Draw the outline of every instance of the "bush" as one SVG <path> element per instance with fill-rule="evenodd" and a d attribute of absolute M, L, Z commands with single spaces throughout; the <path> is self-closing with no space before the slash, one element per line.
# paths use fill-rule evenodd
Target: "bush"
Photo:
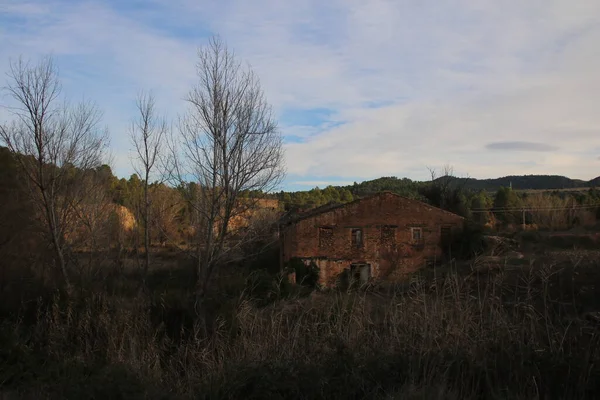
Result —
<path fill-rule="evenodd" d="M 466 260 L 470 259 L 477 255 L 482 253 L 485 249 L 484 235 L 484 228 L 481 226 L 471 221 L 466 221 L 461 234 L 456 236 L 451 244 L 452 256 L 457 259 Z"/>
<path fill-rule="evenodd" d="M 246 284 L 245 295 L 251 299 L 253 303 L 259 306 L 264 306 L 286 297 L 293 293 L 292 285 L 288 281 L 282 274 L 273 275 L 266 270 L 255 270 L 250 273 L 247 279 Z"/>
<path fill-rule="evenodd" d="M 287 269 L 295 272 L 296 276 L 296 282 L 301 285 L 313 288 L 317 288 L 318 284 L 319 276 L 319 269 L 314 261 L 310 261 L 309 265 L 306 265 L 302 259 L 298 258 L 292 258 L 288 263 Z"/>
<path fill-rule="evenodd" d="M 543 239 L 542 238 L 541 234 L 537 231 L 521 231 L 515 235 L 514 239 L 522 243 L 535 243 L 539 242 Z"/>

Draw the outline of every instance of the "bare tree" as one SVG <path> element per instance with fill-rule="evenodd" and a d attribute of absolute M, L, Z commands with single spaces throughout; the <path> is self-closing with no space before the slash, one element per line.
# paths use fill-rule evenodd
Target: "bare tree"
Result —
<path fill-rule="evenodd" d="M 144 264 L 144 283 L 148 273 L 150 261 L 150 227 L 151 197 L 149 192 L 150 186 L 150 180 L 153 176 L 157 175 L 155 166 L 162 153 L 162 146 L 167 130 L 167 125 L 164 119 L 159 118 L 156 112 L 154 96 L 150 93 L 145 93 L 141 92 L 138 96 L 136 104 L 139 113 L 137 121 L 133 122 L 130 131 L 130 137 L 136 151 L 136 157 L 132 162 L 135 172 L 143 179 L 143 199 L 140 208 L 144 232 L 144 249 L 145 253 Z"/>
<path fill-rule="evenodd" d="M 435 168 L 431 167 L 427 167 L 430 173 L 431 178 L 431 182 L 435 185 L 439 192 L 440 198 L 440 202 L 439 206 L 444 209 L 445 203 L 452 185 L 456 179 L 454 175 L 454 167 L 446 163 L 442 168 L 441 173 L 439 173 Z"/>
<path fill-rule="evenodd" d="M 67 102 L 60 102 L 61 87 L 57 70 L 51 57 L 45 57 L 36 66 L 20 59 L 16 62 L 11 62 L 8 74 L 9 81 L 5 89 L 16 103 L 14 107 L 9 108 L 16 120 L 9 126 L 0 127 L 0 137 L 7 147 L 14 153 L 27 183 L 40 220 L 55 255 L 55 264 L 62 274 L 67 288 L 70 288 L 67 254 L 68 247 L 64 236 L 85 191 L 85 185 L 81 184 L 86 171 L 97 167 L 100 163 L 107 138 L 106 132 L 98 129 L 101 114 L 93 104 L 86 101 L 71 107 Z"/>
<path fill-rule="evenodd" d="M 197 302 L 203 298 L 214 270 L 236 246 L 240 245 L 245 239 L 238 237 L 234 243 L 231 239 L 230 221 L 235 216 L 256 205 L 255 197 L 243 195 L 252 192 L 262 193 L 275 189 L 284 177 L 282 139 L 257 77 L 250 68 L 244 68 L 219 37 L 213 37 L 206 48 L 199 49 L 197 71 L 199 81 L 186 98 L 190 108 L 179 123 L 179 148 L 174 147 L 174 176 L 180 184 L 189 181 L 197 182 L 188 199 L 195 218 L 195 251 L 197 284 L 196 288 Z"/>
<path fill-rule="evenodd" d="M 457 208 L 460 202 L 459 196 L 463 192 L 468 181 L 469 177 L 459 178 L 455 176 L 453 165 L 445 164 L 439 173 L 435 168 L 427 167 L 430 173 L 431 179 L 430 185 L 425 191 L 425 195 L 435 206 L 455 212 L 459 211 Z"/>
<path fill-rule="evenodd" d="M 164 184 L 155 185 L 152 195 L 151 215 L 150 228 L 151 226 L 150 237 L 161 245 L 178 243 L 178 235 L 177 227 L 179 224 L 178 217 L 178 213 L 184 205 L 180 193 L 176 190 L 170 188 Z"/>
<path fill-rule="evenodd" d="M 87 265 L 82 262 L 78 267 L 79 279 L 83 282 L 87 278 L 97 275 L 102 268 L 102 264 L 106 259 L 106 254 L 102 250 L 109 248 L 108 229 L 113 204 L 110 197 L 106 183 L 99 175 L 98 170 L 90 171 L 80 183 L 85 186 L 85 195 L 80 204 L 72 210 L 75 218 L 74 223 L 70 225 L 66 235 L 69 243 L 73 248 L 85 250 L 88 254 Z"/>

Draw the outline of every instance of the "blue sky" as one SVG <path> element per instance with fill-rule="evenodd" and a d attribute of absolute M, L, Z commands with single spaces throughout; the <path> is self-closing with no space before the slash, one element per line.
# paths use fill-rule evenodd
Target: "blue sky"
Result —
<path fill-rule="evenodd" d="M 104 113 L 103 123 L 110 129 L 114 172 L 123 177 L 132 173 L 127 129 L 134 112 L 135 94 L 141 89 L 154 90 L 161 111 L 172 119 L 185 108 L 182 98 L 193 83 L 197 50 L 211 34 L 220 34 L 243 60 L 249 62 L 259 76 L 269 102 L 273 105 L 285 143 L 287 170 L 286 189 L 305 189 L 393 175 L 415 179 L 428 179 L 428 168 L 451 164 L 457 174 L 480 178 L 517 174 L 559 174 L 586 180 L 600 175 L 600 45 L 600 1 L 594 0 L 469 0 L 416 0 L 246 1 L 159 0 L 135 1 L 0 0 L 0 72 L 3 77 L 10 58 L 39 56 L 51 52 L 60 68 L 65 94 L 74 99 L 84 97 L 95 100 Z M 0 107 L 0 123 L 11 119 Z"/>

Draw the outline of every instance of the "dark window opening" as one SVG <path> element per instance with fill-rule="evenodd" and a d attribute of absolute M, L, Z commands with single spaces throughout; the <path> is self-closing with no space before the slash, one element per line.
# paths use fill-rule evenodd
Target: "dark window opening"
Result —
<path fill-rule="evenodd" d="M 411 231 L 412 239 L 414 242 L 421 243 L 423 239 L 422 228 L 411 228 Z"/>
<path fill-rule="evenodd" d="M 333 228 L 324 227 L 320 227 L 322 228 L 319 228 L 319 246 L 321 249 L 325 249 L 333 247 Z"/>
<path fill-rule="evenodd" d="M 443 244 L 447 244 L 450 242 L 452 233 L 451 229 L 452 228 L 448 226 L 444 226 L 440 228 L 441 240 Z"/>
<path fill-rule="evenodd" d="M 363 246 L 363 238 L 362 229 L 361 229 L 355 228 L 357 229 L 352 229 L 352 247 L 359 248 Z"/>
<path fill-rule="evenodd" d="M 382 226 L 381 231 L 381 241 L 382 245 L 387 246 L 392 246 L 396 244 L 396 227 L 394 226 Z"/>
<path fill-rule="evenodd" d="M 371 264 L 351 264 L 351 271 L 352 280 L 361 284 L 362 285 L 367 283 L 371 277 Z"/>

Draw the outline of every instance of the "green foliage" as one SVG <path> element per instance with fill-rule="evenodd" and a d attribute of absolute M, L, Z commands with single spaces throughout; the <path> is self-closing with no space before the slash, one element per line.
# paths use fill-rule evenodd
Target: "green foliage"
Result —
<path fill-rule="evenodd" d="M 526 190 L 569 189 L 595 186 L 600 177 L 590 181 L 584 181 L 556 175 L 521 175 L 517 176 L 507 176 L 499 178 L 487 179 L 476 179 L 454 178 L 455 180 L 464 181 L 465 188 L 469 190 L 478 191 L 482 190 L 489 191 L 495 191 L 502 187 L 511 187 L 516 190 Z"/>
<path fill-rule="evenodd" d="M 490 209 L 493 207 L 493 200 L 486 191 L 481 190 L 477 193 L 473 194 L 469 201 L 469 205 L 471 210 L 475 210 Z M 477 211 L 472 213 L 471 218 L 477 223 L 482 225 L 488 222 L 491 213 Z"/>
<path fill-rule="evenodd" d="M 472 196 L 470 202 L 470 207 L 473 209 L 490 209 L 493 205 L 493 200 L 486 191 L 481 190 Z"/>
<path fill-rule="evenodd" d="M 475 192 L 484 191 L 489 191 L 494 192 L 503 187 L 511 187 L 516 190 L 542 190 L 555 189 L 560 190 L 600 186 L 600 177 L 594 179 L 590 181 L 585 181 L 554 175 L 522 175 L 520 176 L 507 176 L 499 178 L 487 179 L 462 178 L 458 177 L 449 177 L 452 185 L 463 187 L 467 191 L 471 191 Z M 383 177 L 371 181 L 367 181 L 349 186 L 354 194 L 364 195 L 374 193 L 378 191 L 387 190 L 409 197 L 418 196 L 418 189 L 427 182 L 412 181 L 406 178 L 401 179 L 394 177 Z M 441 177 L 440 179 L 446 179 L 446 177 Z"/>
<path fill-rule="evenodd" d="M 485 249 L 484 237 L 485 233 L 482 228 L 481 225 L 467 220 L 464 225 L 461 234 L 456 236 L 451 244 L 450 248 L 452 253 L 452 257 L 461 260 L 468 260 L 482 253 Z"/>
<path fill-rule="evenodd" d="M 351 192 L 347 189 L 331 186 L 327 186 L 324 190 L 317 187 L 308 191 L 292 192 L 280 192 L 277 196 L 278 200 L 283 203 L 285 210 L 298 209 L 306 209 L 318 207 L 328 204 L 333 204 L 346 203 L 352 201 L 354 198 Z"/>
<path fill-rule="evenodd" d="M 468 196 L 469 194 L 459 182 L 451 176 L 446 176 L 424 184 L 419 188 L 419 192 L 426 202 L 434 206 L 460 215 L 466 218 L 470 217 L 469 203 Z"/>
<path fill-rule="evenodd" d="M 420 198 L 419 189 L 423 184 L 407 178 L 387 177 L 382 177 L 377 179 L 369 181 L 365 181 L 360 183 L 355 183 L 351 186 L 347 186 L 344 188 L 351 191 L 354 196 L 360 197 L 384 191 L 389 191 L 406 197 L 418 199 Z"/>
<path fill-rule="evenodd" d="M 471 216 L 471 208 L 490 208 L 499 206 L 514 205 L 520 206 L 522 198 L 527 196 L 526 192 L 519 192 L 515 190 L 528 189 L 534 190 L 543 189 L 558 189 L 548 195 L 560 197 L 571 195 L 577 199 L 577 204 L 600 204 L 600 190 L 594 188 L 593 181 L 588 182 L 569 179 L 561 176 L 527 175 L 525 176 L 510 176 L 494 179 L 484 179 L 460 178 L 452 176 L 444 176 L 428 182 L 414 181 L 408 178 L 384 177 L 347 186 L 329 186 L 323 189 L 317 187 L 307 191 L 289 192 L 281 191 L 276 195 L 286 210 L 315 208 L 328 204 L 346 203 L 358 198 L 384 191 L 389 191 L 410 198 L 420 200 L 455 213 L 483 224 L 488 221 L 490 215 L 485 213 L 476 213 Z M 498 214 L 500 221 L 506 223 L 518 223 L 518 215 L 502 215 Z M 568 189 L 575 189 L 588 186 L 592 188 L 586 192 L 576 191 L 568 192 Z M 490 191 L 498 193 L 492 198 Z M 511 185 L 514 190 L 510 192 Z"/>
<path fill-rule="evenodd" d="M 521 199 L 513 189 L 505 187 L 501 187 L 497 192 L 494 199 L 493 206 L 496 209 L 511 208 L 509 209 L 522 207 L 523 204 Z M 501 221 L 508 224 L 512 224 L 519 223 L 521 216 L 521 211 L 516 211 L 514 212 L 497 212 L 496 217 Z"/>

